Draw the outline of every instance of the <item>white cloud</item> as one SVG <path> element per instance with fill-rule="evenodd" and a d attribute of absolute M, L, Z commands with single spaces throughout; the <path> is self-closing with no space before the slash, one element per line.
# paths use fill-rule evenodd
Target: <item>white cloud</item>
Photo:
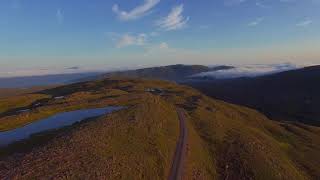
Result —
<path fill-rule="evenodd" d="M 208 25 L 202 25 L 198 27 L 201 29 L 209 29 L 211 27 Z"/>
<path fill-rule="evenodd" d="M 296 24 L 296 26 L 302 27 L 306 27 L 312 24 L 314 22 L 312 20 L 308 19 L 305 20 Z"/>
<path fill-rule="evenodd" d="M 159 0 L 144 0 L 144 3 L 141 5 L 136 7 L 130 11 L 125 11 L 120 9 L 118 5 L 118 4 L 113 5 L 112 10 L 118 17 L 121 20 L 125 21 L 137 19 L 149 13 L 152 9 L 154 7 L 161 1 Z"/>
<path fill-rule="evenodd" d="M 224 5 L 229 6 L 241 4 L 247 1 L 248 0 L 225 0 L 224 3 Z"/>
<path fill-rule="evenodd" d="M 176 30 L 184 28 L 189 20 L 189 17 L 185 18 L 182 14 L 184 10 L 184 7 L 182 3 L 181 5 L 174 7 L 168 15 L 168 16 L 161 19 L 156 22 L 156 25 L 160 27 L 162 29 L 166 31 Z"/>
<path fill-rule="evenodd" d="M 287 3 L 294 2 L 296 0 L 280 0 L 280 2 Z"/>
<path fill-rule="evenodd" d="M 164 42 L 161 43 L 156 45 L 154 43 L 150 42 L 153 37 L 159 36 L 158 32 L 143 33 L 137 34 L 129 33 L 121 34 L 114 32 L 108 32 L 104 33 L 114 42 L 116 48 L 124 48 L 130 46 L 142 46 L 140 47 L 147 49 L 145 50 L 154 49 L 164 49 L 168 48 L 168 44 Z"/>
<path fill-rule="evenodd" d="M 256 4 L 256 6 L 264 9 L 271 8 L 271 6 L 265 4 L 265 3 L 261 1 L 257 1 Z"/>
<path fill-rule="evenodd" d="M 56 18 L 58 23 L 61 24 L 63 23 L 64 19 L 64 15 L 61 9 L 57 9 L 56 14 Z"/>
<path fill-rule="evenodd" d="M 289 63 L 284 63 L 280 64 L 255 64 L 249 65 L 235 66 L 235 68 L 223 70 L 208 72 L 201 73 L 193 76 L 197 77 L 201 77 L 205 76 L 206 77 L 210 77 L 220 79 L 234 78 L 245 77 L 254 77 L 271 74 L 277 73 L 281 72 L 300 68 L 304 67 L 305 66 Z"/>
<path fill-rule="evenodd" d="M 256 26 L 260 24 L 264 19 L 265 18 L 260 18 L 262 17 L 258 18 L 253 21 L 249 23 L 248 22 L 248 26 Z"/>
<path fill-rule="evenodd" d="M 147 35 L 142 33 L 143 34 L 136 35 L 136 36 L 128 34 L 125 34 L 119 37 L 116 43 L 116 47 L 119 48 L 121 48 L 129 46 L 141 46 L 145 45 L 147 39 Z"/>
<path fill-rule="evenodd" d="M 169 47 L 169 46 L 166 42 L 162 42 L 161 44 L 160 42 L 159 48 L 162 49 L 168 49 Z"/>
<path fill-rule="evenodd" d="M 144 56 L 147 57 L 147 56 L 151 57 L 156 56 L 160 56 L 164 54 L 166 54 L 167 55 L 172 53 L 176 51 L 175 50 L 174 48 L 170 48 L 168 44 L 169 43 L 163 42 L 159 43 L 161 44 L 149 44 L 149 45 L 145 47 L 145 51 Z"/>

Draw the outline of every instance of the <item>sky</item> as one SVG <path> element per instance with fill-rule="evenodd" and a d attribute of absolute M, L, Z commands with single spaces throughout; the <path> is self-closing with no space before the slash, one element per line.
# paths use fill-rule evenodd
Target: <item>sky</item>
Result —
<path fill-rule="evenodd" d="M 277 63 L 320 64 L 320 0 L 177 0 L 36 0 L 0 0 L 0 71 L 14 74 L 14 72 L 46 68 L 51 69 L 68 68 L 86 70 L 130 68 L 175 64 L 202 64 L 206 65 L 225 64 L 273 64 Z"/>

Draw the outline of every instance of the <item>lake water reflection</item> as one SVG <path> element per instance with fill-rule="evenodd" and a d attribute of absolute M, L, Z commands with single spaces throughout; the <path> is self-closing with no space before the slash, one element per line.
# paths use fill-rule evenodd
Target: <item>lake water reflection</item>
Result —
<path fill-rule="evenodd" d="M 0 146 L 5 146 L 12 143 L 29 138 L 32 134 L 39 133 L 45 131 L 56 129 L 71 125 L 77 122 L 80 122 L 86 119 L 90 118 L 104 115 L 118 110 L 123 109 L 123 107 L 113 106 L 108 106 L 110 107 L 91 109 L 77 110 L 75 111 L 60 113 L 47 118 L 35 122 L 27 125 L 23 127 L 8 131 L 0 132 Z"/>

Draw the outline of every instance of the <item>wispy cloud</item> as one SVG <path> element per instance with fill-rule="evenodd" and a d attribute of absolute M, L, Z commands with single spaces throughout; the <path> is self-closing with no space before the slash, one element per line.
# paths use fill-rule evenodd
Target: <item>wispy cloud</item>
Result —
<path fill-rule="evenodd" d="M 211 27 L 208 25 L 202 25 L 198 27 L 201 29 L 209 29 Z"/>
<path fill-rule="evenodd" d="M 163 54 L 167 54 L 172 53 L 176 50 L 174 48 L 170 48 L 168 43 L 164 42 L 159 43 L 161 44 L 149 44 L 149 45 L 145 47 L 145 51 L 144 55 L 145 57 L 148 56 L 152 57 L 153 56 L 157 56 Z"/>
<path fill-rule="evenodd" d="M 266 9 L 271 8 L 271 6 L 267 5 L 263 2 L 261 1 L 257 1 L 256 4 L 256 6 L 261 8 Z"/>
<path fill-rule="evenodd" d="M 296 24 L 296 26 L 301 27 L 306 27 L 312 24 L 314 22 L 312 20 L 308 19 L 305 20 L 300 22 Z"/>
<path fill-rule="evenodd" d="M 224 3 L 224 5 L 229 6 L 231 6 L 241 4 L 247 1 L 248 0 L 225 0 Z"/>
<path fill-rule="evenodd" d="M 147 40 L 147 35 L 142 33 L 141 34 L 135 35 L 125 34 L 121 36 L 118 36 L 117 40 L 116 38 L 116 47 L 119 48 L 123 48 L 129 46 L 141 46 L 145 45 L 145 44 Z"/>
<path fill-rule="evenodd" d="M 168 49 L 169 47 L 169 46 L 166 42 L 162 42 L 161 44 L 160 42 L 159 48 L 162 49 Z"/>
<path fill-rule="evenodd" d="M 149 13 L 152 9 L 154 7 L 161 1 L 159 0 L 144 0 L 144 3 L 139 6 L 138 6 L 133 9 L 129 11 L 125 11 L 120 9 L 118 4 L 113 5 L 112 10 L 118 17 L 121 20 L 125 21 L 137 19 Z"/>
<path fill-rule="evenodd" d="M 184 5 L 182 4 L 175 7 L 173 7 L 169 14 L 165 17 L 157 21 L 156 24 L 158 26 L 162 29 L 166 31 L 176 30 L 184 28 L 189 20 L 189 17 L 184 17 L 182 14 L 184 10 Z"/>
<path fill-rule="evenodd" d="M 281 2 L 286 3 L 295 2 L 297 0 L 278 0 Z"/>
<path fill-rule="evenodd" d="M 259 17 L 261 18 L 257 18 L 253 21 L 249 23 L 248 22 L 248 26 L 252 26 L 251 27 L 259 25 L 264 19 L 265 18 Z"/>
<path fill-rule="evenodd" d="M 64 22 L 64 15 L 62 9 L 57 9 L 56 14 L 56 18 L 58 23 L 61 24 Z"/>

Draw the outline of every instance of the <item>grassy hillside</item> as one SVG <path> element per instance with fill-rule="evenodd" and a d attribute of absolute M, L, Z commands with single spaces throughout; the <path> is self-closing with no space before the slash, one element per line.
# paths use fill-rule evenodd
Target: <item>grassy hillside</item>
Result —
<path fill-rule="evenodd" d="M 24 94 L 26 95 L 21 95 L 13 97 L 0 99 L 0 114 L 8 111 L 13 109 L 17 109 L 25 107 L 30 105 L 40 99 L 50 98 L 49 97 L 48 95 L 40 94 Z"/>
<path fill-rule="evenodd" d="M 293 70 L 276 74 L 253 78 L 244 78 L 224 80 L 202 81 L 190 82 L 189 84 L 195 88 L 212 97 L 220 99 L 229 102 L 247 106 L 259 110 L 271 118 L 277 120 L 296 121 L 308 124 L 320 126 L 320 111 L 318 107 L 320 106 L 320 98 L 319 94 L 320 90 L 320 66 L 315 66 L 296 70 Z"/>
<path fill-rule="evenodd" d="M 33 108 L 30 112 L 20 113 L 0 118 L 1 129 L 11 129 L 59 112 L 90 107 L 102 107 L 110 105 L 126 105 L 126 109 L 51 133 L 37 136 L 28 141 L 12 145 L 7 148 L 0 149 L 2 155 L 0 159 L 0 179 L 5 177 L 21 179 L 43 178 L 76 178 L 145 179 L 166 179 L 170 168 L 179 131 L 176 107 L 183 108 L 186 114 L 188 129 L 188 144 L 186 160 L 184 167 L 184 179 L 316 179 L 320 177 L 320 159 L 316 158 L 320 152 L 320 128 L 308 126 L 297 123 L 279 123 L 271 120 L 254 110 L 210 98 L 191 88 L 164 81 L 114 78 L 59 87 L 37 93 L 52 97 L 65 95 L 64 99 L 48 98 L 42 106 Z M 157 91 L 149 92 L 149 88 L 157 88 Z"/>
<path fill-rule="evenodd" d="M 19 179 L 58 178 L 70 178 L 93 179 L 100 178 L 121 179 L 130 179 L 130 177 L 150 179 L 164 179 L 168 173 L 178 134 L 178 122 L 176 113 L 170 105 L 156 97 L 144 97 L 144 104 L 138 104 L 133 106 L 129 109 L 121 111 L 105 117 L 101 117 L 94 121 L 79 125 L 68 131 L 62 132 L 62 134 L 43 147 L 31 151 L 28 155 L 21 159 L 16 159 L 14 164 L 2 162 L 0 167 L 2 167 L 1 179 L 5 176 Z M 10 172 L 4 172 L 2 168 L 10 169 Z M 16 163 L 21 165 L 16 168 Z"/>
<path fill-rule="evenodd" d="M 10 97 L 21 95 L 28 94 L 43 90 L 55 87 L 57 86 L 37 86 L 39 87 L 23 88 L 0 88 L 0 99 Z"/>

